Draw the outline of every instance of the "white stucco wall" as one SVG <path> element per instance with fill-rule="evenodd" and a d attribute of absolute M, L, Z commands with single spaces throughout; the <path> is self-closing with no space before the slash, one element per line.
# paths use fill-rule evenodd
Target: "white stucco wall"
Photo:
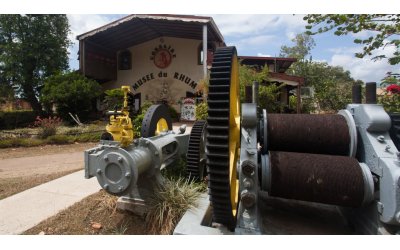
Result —
<path fill-rule="evenodd" d="M 203 74 L 202 65 L 198 65 L 198 48 L 202 41 L 189 39 L 163 37 L 148 41 L 139 45 L 128 48 L 131 53 L 132 62 L 132 66 L 131 70 L 118 70 L 117 75 L 117 80 L 103 84 L 104 89 L 118 88 L 123 85 L 130 85 L 132 93 L 141 93 L 141 103 L 147 100 L 155 102 L 166 97 L 169 104 L 179 111 L 180 106 L 178 102 L 181 98 L 186 96 L 186 91 L 195 92 L 198 85 L 199 80 L 203 78 Z M 171 46 L 174 51 L 171 54 L 177 55 L 172 60 L 169 66 L 164 69 L 158 68 L 151 59 L 152 52 L 161 45 Z M 167 93 L 161 93 L 164 88 Z M 135 83 L 137 88 L 134 90 Z"/>

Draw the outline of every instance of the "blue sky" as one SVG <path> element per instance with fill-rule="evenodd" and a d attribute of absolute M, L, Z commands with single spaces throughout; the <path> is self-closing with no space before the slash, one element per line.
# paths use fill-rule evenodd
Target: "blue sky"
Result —
<path fill-rule="evenodd" d="M 297 34 L 305 31 L 305 23 L 302 19 L 304 15 L 296 14 L 297 15 L 285 14 L 281 15 L 271 14 L 199 14 L 197 15 L 212 16 L 225 39 L 226 45 L 233 45 L 237 47 L 239 55 L 252 56 L 278 56 L 282 45 L 293 46 L 291 39 Z M 378 82 L 384 77 L 386 72 L 390 71 L 395 72 L 400 72 L 399 66 L 391 66 L 384 60 L 375 62 L 368 58 L 361 59 L 355 58 L 354 53 L 362 51 L 362 46 L 353 43 L 353 39 L 368 36 L 369 32 L 363 32 L 356 35 L 336 36 L 332 32 L 312 36 L 317 44 L 311 53 L 314 61 L 324 61 L 332 65 L 340 66 L 350 71 L 353 78 L 361 80 L 365 82 L 374 81 Z M 70 37 L 74 44 L 70 49 L 70 66 L 73 70 L 78 68 L 77 53 L 78 49 L 77 45 L 76 36 L 120 18 L 126 16 L 122 14 L 108 15 L 80 15 L 67 15 L 71 26 L 71 33 Z M 393 52 L 394 48 L 386 47 L 381 53 L 389 55 Z"/>
<path fill-rule="evenodd" d="M 72 69 L 78 68 L 77 55 L 76 36 L 122 17 L 121 13 L 150 13 L 189 14 L 194 15 L 198 14 L 212 16 L 224 37 L 227 44 L 236 46 L 240 55 L 267 55 L 272 56 L 279 55 L 281 45 L 291 45 L 291 39 L 296 34 L 304 31 L 305 23 L 302 19 L 304 13 L 317 14 L 340 13 L 352 13 L 356 14 L 369 13 L 400 13 L 400 7 L 399 0 L 381 0 L 377 1 L 369 0 L 290 0 L 268 1 L 257 0 L 235 1 L 198 0 L 194 1 L 182 0 L 112 0 L 38 0 L 32 1 L 20 0 L 2 2 L 0 13 L 31 13 L 44 14 L 67 13 L 70 23 L 72 32 L 70 38 L 75 44 L 70 49 L 70 65 Z M 353 43 L 354 38 L 360 38 L 370 35 L 366 31 L 360 34 L 337 37 L 331 33 L 321 34 L 314 37 L 316 45 L 312 52 L 313 60 L 324 61 L 332 65 L 341 66 L 350 71 L 353 78 L 367 81 L 380 81 L 387 71 L 400 72 L 400 65 L 394 66 L 388 65 L 386 61 L 373 62 L 369 58 L 359 59 L 354 57 L 354 53 L 362 51 L 362 47 Z M 390 55 L 394 51 L 394 47 L 386 47 L 385 49 L 376 53 Z M 113 15 L 96 15 L 99 13 L 108 13 Z"/>

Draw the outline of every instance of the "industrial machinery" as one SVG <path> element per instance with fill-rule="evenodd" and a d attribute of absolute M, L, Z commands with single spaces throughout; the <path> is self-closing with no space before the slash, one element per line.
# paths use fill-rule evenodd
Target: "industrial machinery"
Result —
<path fill-rule="evenodd" d="M 136 139 L 128 147 L 116 142 L 102 140 L 99 147 L 85 151 L 85 169 L 87 178 L 96 176 L 101 186 L 110 193 L 124 196 L 126 200 L 133 201 L 137 204 L 144 201 L 151 188 L 146 188 L 152 183 L 163 183 L 159 170 L 169 165 L 180 155 L 187 154 L 187 169 L 189 177 L 202 180 L 207 176 L 210 207 L 207 211 L 212 215 L 207 224 L 203 218 L 197 223 L 207 227 L 227 228 L 229 232 L 239 234 L 260 234 L 268 232 L 268 226 L 264 222 L 265 213 L 263 205 L 270 198 L 276 198 L 283 202 L 299 201 L 311 204 L 325 204 L 340 208 L 341 213 L 347 217 L 358 233 L 373 234 L 400 234 L 400 155 L 390 136 L 391 119 L 381 106 L 376 104 L 376 90 L 373 84 L 367 84 L 366 104 L 361 104 L 361 86 L 353 88 L 353 103 L 337 114 L 327 115 L 287 114 L 267 114 L 266 110 L 257 107 L 257 102 L 240 104 L 239 94 L 238 63 L 235 46 L 216 49 L 211 70 L 208 98 L 208 121 L 199 121 L 194 124 L 191 134 L 184 134 L 184 126 L 179 133 L 164 131 L 153 137 Z M 156 127 L 153 122 L 146 127 Z M 192 233 L 202 233 L 203 229 Z M 258 95 L 255 87 L 254 96 Z"/>
<path fill-rule="evenodd" d="M 391 123 L 390 117 L 376 101 L 376 85 L 367 84 L 366 104 L 361 104 L 361 86 L 356 87 L 353 96 L 356 103 L 350 104 L 336 115 L 268 114 L 265 109 L 258 110 L 256 103 L 247 103 L 240 105 L 238 97 L 239 86 L 236 52 L 234 46 L 216 50 L 211 71 L 208 98 L 208 115 L 206 132 L 206 163 L 208 171 L 210 201 L 212 208 L 213 221 L 224 225 L 232 231 L 247 233 L 263 232 L 261 206 L 265 197 L 277 197 L 287 201 L 296 200 L 340 206 L 344 214 L 348 215 L 358 232 L 375 234 L 400 233 L 400 169 L 399 154 L 389 134 Z"/>
<path fill-rule="evenodd" d="M 133 97 L 129 90 L 129 86 L 122 86 L 122 90 L 124 94 L 123 106 L 121 111 L 108 111 L 107 114 L 110 115 L 110 121 L 106 128 L 107 131 L 101 137 L 100 144 L 96 147 L 85 151 L 85 178 L 97 177 L 99 183 L 104 190 L 111 194 L 122 197 L 120 205 L 139 213 L 144 213 L 145 205 L 144 201 L 148 195 L 153 193 L 156 186 L 161 185 L 163 181 L 160 170 L 172 164 L 180 155 L 185 154 L 189 137 L 189 134 L 184 134 L 186 127 L 182 126 L 179 132 L 176 133 L 172 131 L 172 121 L 166 106 L 161 104 L 150 106 L 144 116 L 140 133 L 143 137 L 134 139 L 132 122 L 129 116 L 130 101 L 128 100 Z"/>

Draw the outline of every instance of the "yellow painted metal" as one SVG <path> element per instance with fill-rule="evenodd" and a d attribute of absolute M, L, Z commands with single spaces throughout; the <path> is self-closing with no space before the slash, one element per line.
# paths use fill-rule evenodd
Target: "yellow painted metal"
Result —
<path fill-rule="evenodd" d="M 159 135 L 161 132 L 168 131 L 168 125 L 167 121 L 163 118 L 162 117 L 159 121 L 158 119 L 157 125 L 156 132 L 155 130 L 155 135 Z"/>
<path fill-rule="evenodd" d="M 124 94 L 123 106 L 122 109 L 118 115 L 110 115 L 110 123 L 106 126 L 106 130 L 112 135 L 114 140 L 120 142 L 122 147 L 126 147 L 132 143 L 134 137 L 133 132 L 133 127 L 131 119 L 129 116 L 128 98 L 128 94 L 130 91 L 130 86 L 122 86 L 121 88 Z"/>
<path fill-rule="evenodd" d="M 231 72 L 230 87 L 230 106 L 229 129 L 229 156 L 230 164 L 229 168 L 230 172 L 230 196 L 233 216 L 236 216 L 238 203 L 239 183 L 238 185 L 236 166 L 239 155 L 240 139 L 240 103 L 239 76 L 238 61 L 236 53 L 235 53 L 232 58 Z"/>

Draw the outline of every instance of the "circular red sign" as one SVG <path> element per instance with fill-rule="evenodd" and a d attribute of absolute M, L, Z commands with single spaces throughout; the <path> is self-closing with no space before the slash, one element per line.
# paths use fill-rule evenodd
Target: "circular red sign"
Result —
<path fill-rule="evenodd" d="M 154 56 L 154 64 L 159 68 L 163 69 L 169 66 L 172 60 L 172 58 L 171 54 L 168 50 L 164 49 L 161 49 L 157 51 Z"/>

